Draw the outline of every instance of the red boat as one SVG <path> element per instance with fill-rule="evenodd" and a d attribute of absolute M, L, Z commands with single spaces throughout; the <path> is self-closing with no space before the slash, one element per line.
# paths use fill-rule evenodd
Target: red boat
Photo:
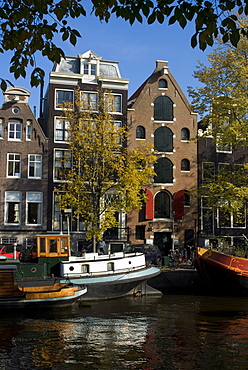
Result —
<path fill-rule="evenodd" d="M 198 254 L 194 264 L 197 269 L 199 274 L 211 292 L 214 292 L 218 294 L 225 295 L 248 296 L 248 259 L 226 254 L 212 249 L 198 248 Z"/>

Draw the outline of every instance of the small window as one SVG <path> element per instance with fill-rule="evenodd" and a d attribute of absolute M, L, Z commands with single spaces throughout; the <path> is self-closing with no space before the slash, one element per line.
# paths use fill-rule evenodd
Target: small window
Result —
<path fill-rule="evenodd" d="M 26 128 L 26 140 L 28 141 L 32 140 L 32 125 L 31 121 L 27 121 Z"/>
<path fill-rule="evenodd" d="M 145 128 L 142 126 L 137 126 L 136 131 L 136 138 L 139 139 L 145 139 Z"/>
<path fill-rule="evenodd" d="M 190 139 L 190 133 L 188 128 L 182 128 L 181 133 L 181 140 L 184 141 L 189 141 Z"/>
<path fill-rule="evenodd" d="M 167 88 L 168 86 L 167 81 L 164 79 L 160 79 L 158 83 L 158 87 L 161 88 Z"/>
<path fill-rule="evenodd" d="M 14 107 L 13 106 L 12 111 L 14 114 L 19 114 L 20 110 L 18 107 Z"/>
<path fill-rule="evenodd" d="M 91 64 L 91 75 L 96 75 L 96 64 Z"/>
<path fill-rule="evenodd" d="M 108 262 L 107 265 L 107 271 L 114 271 L 114 262 Z"/>
<path fill-rule="evenodd" d="M 184 193 L 184 206 L 190 206 L 190 196 L 189 191 L 185 190 Z"/>
<path fill-rule="evenodd" d="M 136 240 L 145 240 L 145 225 L 136 225 Z"/>
<path fill-rule="evenodd" d="M 0 139 L 3 139 L 4 137 L 4 126 L 3 119 L 0 119 Z"/>
<path fill-rule="evenodd" d="M 89 273 L 90 269 L 89 270 L 89 265 L 87 264 L 83 264 L 85 265 L 81 265 L 81 273 L 84 274 Z"/>
<path fill-rule="evenodd" d="M 190 163 L 188 159 L 183 159 L 181 162 L 181 171 L 190 171 Z"/>
<path fill-rule="evenodd" d="M 50 239 L 49 242 L 49 253 L 57 253 L 57 239 Z"/>

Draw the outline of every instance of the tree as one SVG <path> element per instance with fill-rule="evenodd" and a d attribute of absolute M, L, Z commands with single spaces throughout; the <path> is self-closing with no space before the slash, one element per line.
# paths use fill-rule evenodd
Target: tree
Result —
<path fill-rule="evenodd" d="M 199 195 L 204 197 L 206 205 L 214 209 L 220 208 L 225 214 L 232 214 L 240 219 L 244 212 L 244 207 L 248 198 L 248 172 L 247 156 L 248 140 L 247 142 L 248 101 L 247 97 L 248 91 L 248 39 L 242 38 L 236 49 L 230 43 L 224 44 L 221 41 L 218 48 L 210 54 L 208 58 L 209 63 L 208 67 L 199 62 L 197 69 L 194 73 L 194 77 L 201 83 L 201 87 L 194 89 L 189 87 L 188 92 L 192 99 L 192 103 L 194 111 L 198 112 L 200 116 L 203 130 L 199 136 L 211 136 L 213 139 L 217 148 L 224 149 L 229 152 L 234 152 L 238 153 L 246 159 L 241 163 L 235 163 L 232 156 L 232 162 L 226 163 L 214 174 L 211 168 L 206 168 L 203 174 L 205 180 L 199 190 Z"/>
<path fill-rule="evenodd" d="M 33 68 L 31 75 L 31 86 L 37 86 L 44 80 L 44 71 L 36 65 L 35 56 L 39 52 L 53 62 L 58 62 L 65 57 L 63 50 L 55 44 L 54 39 L 57 34 L 61 34 L 62 41 L 69 40 L 71 44 L 75 45 L 80 34 L 78 30 L 71 28 L 67 21 L 87 15 L 86 11 L 80 0 L 2 0 L 0 7 L 0 54 L 10 50 L 13 54 L 10 63 L 10 70 L 16 79 L 20 76 L 26 77 L 26 70 L 29 65 Z M 195 2 L 191 0 L 186 1 L 160 0 L 91 0 L 93 13 L 101 20 L 108 21 L 113 14 L 122 18 L 132 24 L 136 21 L 141 22 L 145 19 L 149 25 L 155 22 L 164 23 L 167 18 L 169 25 L 177 23 L 184 29 L 188 22 L 195 22 L 195 32 L 191 39 L 191 44 L 194 48 L 198 43 L 201 50 L 205 50 L 207 45 L 212 46 L 216 37 L 220 34 L 224 43 L 229 41 L 236 47 L 241 36 L 248 37 L 247 27 L 243 27 L 239 22 L 238 16 L 232 13 L 235 9 L 239 16 L 248 15 L 248 6 L 246 0 L 218 0 L 214 2 L 199 0 Z M 4 91 L 8 83 L 2 78 L 1 87 Z"/>
<path fill-rule="evenodd" d="M 141 191 L 142 186 L 149 184 L 154 174 L 152 166 L 156 159 L 152 152 L 152 147 L 147 145 L 128 152 L 125 146 L 127 135 L 126 127 L 121 127 L 115 122 L 112 114 L 114 101 L 113 96 L 108 92 L 99 91 L 99 102 L 87 102 L 81 99 L 79 89 L 76 93 L 75 106 L 65 105 L 64 110 L 64 118 L 68 125 L 68 143 L 69 155 L 62 160 L 68 165 L 62 166 L 67 169 L 64 178 L 65 182 L 58 187 L 60 194 L 60 205 L 62 209 L 72 207 L 74 217 L 83 219 L 87 227 L 87 239 L 93 239 L 93 245 L 95 251 L 95 242 L 101 238 L 104 231 L 118 225 L 114 214 L 121 211 L 126 213 L 133 209 L 140 209 L 146 199 L 145 193 Z"/>

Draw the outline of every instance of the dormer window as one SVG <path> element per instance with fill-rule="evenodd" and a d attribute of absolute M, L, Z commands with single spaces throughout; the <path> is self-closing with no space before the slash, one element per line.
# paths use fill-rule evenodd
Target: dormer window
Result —
<path fill-rule="evenodd" d="M 89 75 L 96 75 L 96 64 L 94 64 L 84 63 L 84 74 Z"/>

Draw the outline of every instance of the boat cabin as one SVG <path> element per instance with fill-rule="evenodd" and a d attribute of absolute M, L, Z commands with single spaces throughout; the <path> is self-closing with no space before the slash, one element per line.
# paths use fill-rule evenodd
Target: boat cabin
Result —
<path fill-rule="evenodd" d="M 37 257 L 69 257 L 70 255 L 70 236 L 68 235 L 40 235 L 36 237 L 36 248 Z"/>

